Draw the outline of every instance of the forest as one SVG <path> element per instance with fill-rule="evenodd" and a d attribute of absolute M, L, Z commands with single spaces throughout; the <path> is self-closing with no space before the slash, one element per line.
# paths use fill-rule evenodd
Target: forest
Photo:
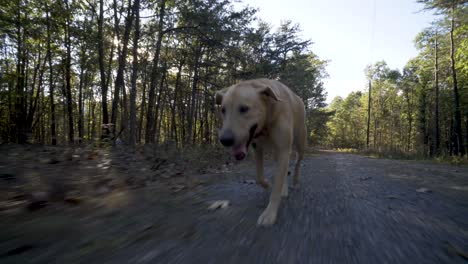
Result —
<path fill-rule="evenodd" d="M 422 9 L 436 12 L 438 18 L 416 36 L 414 43 L 420 54 L 408 61 L 403 69 L 392 69 L 383 61 L 375 62 L 364 70 L 369 83 L 366 91 L 351 92 L 346 98 L 335 97 L 327 109 L 333 114 L 328 122 L 327 145 L 331 147 L 363 149 L 371 149 L 384 152 L 424 157 L 466 155 L 468 148 L 468 2 L 451 0 L 419 0 Z"/>
<path fill-rule="evenodd" d="M 239 80 L 260 77 L 279 79 L 295 90 L 307 104 L 309 131 L 317 131 L 315 117 L 326 116 L 324 109 L 326 96 L 323 85 L 326 62 L 311 51 L 312 40 L 301 39 L 299 25 L 284 20 L 276 30 L 256 16 L 257 10 L 230 0 L 162 1 L 134 0 L 125 1 L 111 0 L 17 1 L 1 0 L 0 101 L 0 131 L 2 142 L 49 144 L 79 144 L 107 138 L 129 145 L 172 143 L 179 147 L 187 145 L 216 144 L 219 111 L 214 104 L 214 92 Z"/>
<path fill-rule="evenodd" d="M 328 61 L 313 52 L 313 40 L 301 38 L 301 26 L 291 21 L 282 21 L 279 27 L 275 28 L 258 16 L 258 9 L 232 0 L 200 0 L 186 1 L 164 0 L 66 0 L 60 1 L 0 0 L 0 137 L 2 143 L 61 145 L 77 145 L 108 139 L 120 144 L 136 145 L 169 143 L 179 147 L 217 144 L 217 132 L 219 125 L 219 109 L 214 103 L 214 92 L 241 80 L 262 77 L 280 80 L 296 92 L 304 101 L 307 113 L 308 140 L 310 145 L 332 148 L 374 149 L 381 151 L 393 151 L 424 156 L 463 155 L 467 152 L 468 136 L 468 6 L 465 0 L 419 0 L 422 9 L 439 14 L 438 19 L 414 38 L 420 55 L 410 59 L 404 69 L 392 69 L 382 60 L 363 69 L 370 85 L 343 98 L 338 96 L 327 107 L 324 82 L 328 75 L 326 69 Z"/>

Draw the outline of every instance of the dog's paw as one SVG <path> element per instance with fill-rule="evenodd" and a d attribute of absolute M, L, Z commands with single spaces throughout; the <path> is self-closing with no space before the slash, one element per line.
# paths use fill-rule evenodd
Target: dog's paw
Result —
<path fill-rule="evenodd" d="M 256 184 L 260 186 L 266 190 L 268 190 L 270 187 L 270 185 L 268 181 L 264 180 L 262 181 L 256 181 Z"/>
<path fill-rule="evenodd" d="M 268 208 L 264 210 L 264 211 L 260 216 L 258 219 L 257 224 L 259 226 L 270 226 L 274 224 L 276 220 L 277 214 L 277 213 L 272 210 L 271 210 Z"/>

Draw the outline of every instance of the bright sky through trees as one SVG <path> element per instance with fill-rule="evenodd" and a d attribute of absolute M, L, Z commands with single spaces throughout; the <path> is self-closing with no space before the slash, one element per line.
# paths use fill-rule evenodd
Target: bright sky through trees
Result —
<path fill-rule="evenodd" d="M 371 61 L 385 60 L 390 68 L 402 68 L 409 59 L 417 55 L 417 51 L 413 43 L 415 36 L 424 28 L 429 26 L 434 17 L 430 11 L 421 11 L 423 6 L 415 1 L 405 0 L 293 0 L 286 1 L 276 0 L 265 1 L 258 0 L 249 0 L 242 3 L 261 8 L 258 16 L 275 26 L 282 20 L 290 19 L 295 23 L 299 23 L 303 31 L 303 37 L 312 39 L 314 43 L 312 50 L 323 59 L 331 60 L 327 70 L 330 76 L 326 83 L 325 87 L 328 93 L 327 102 L 331 101 L 337 94 L 345 98 L 349 92 L 364 89 L 367 84 L 364 73 L 364 68 Z M 375 29 L 373 55 L 371 56 L 372 21 L 375 2 Z"/>

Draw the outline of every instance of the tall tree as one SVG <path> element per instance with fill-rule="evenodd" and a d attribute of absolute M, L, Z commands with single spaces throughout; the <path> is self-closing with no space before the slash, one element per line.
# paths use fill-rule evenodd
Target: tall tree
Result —
<path fill-rule="evenodd" d="M 64 41 L 66 49 L 65 66 L 65 84 L 66 102 L 68 118 L 68 134 L 69 142 L 72 143 L 74 142 L 74 133 L 73 110 L 72 90 L 71 85 L 71 34 L 70 30 L 71 18 L 71 13 L 70 6 L 68 0 L 65 0 L 64 4 L 65 6 L 64 10 L 66 15 L 65 14 L 64 28 L 65 36 L 65 41 Z"/>
<path fill-rule="evenodd" d="M 140 36 L 140 0 L 135 0 L 134 6 L 135 22 L 135 29 L 133 39 L 133 51 L 132 49 L 133 56 L 133 60 L 131 81 L 130 102 L 130 129 L 128 143 L 133 146 L 136 142 L 136 99 L 137 89 L 138 67 L 138 44 Z"/>
<path fill-rule="evenodd" d="M 104 0 L 99 0 L 99 6 L 98 29 L 98 49 L 99 59 L 100 79 L 101 93 L 102 115 L 102 124 L 109 124 L 108 110 L 107 101 L 108 90 L 105 66 L 104 61 L 105 57 L 104 46 Z"/>
<path fill-rule="evenodd" d="M 434 81 L 435 99 L 435 103 L 434 124 L 434 128 L 432 148 L 432 155 L 438 156 L 437 155 L 439 154 L 440 142 L 440 138 L 439 115 L 439 72 L 438 51 L 439 47 L 438 46 L 438 39 L 437 28 L 434 33 Z"/>
<path fill-rule="evenodd" d="M 46 0 L 45 4 L 46 12 L 47 38 L 47 54 L 49 70 L 49 93 L 50 109 L 50 113 L 51 117 L 50 118 L 51 142 L 52 146 L 57 144 L 56 126 L 55 107 L 55 101 L 54 97 L 55 89 L 53 66 L 52 60 L 51 37 L 51 30 L 52 32 L 51 25 L 52 25 L 50 15 L 50 7 Z"/>
<path fill-rule="evenodd" d="M 453 139 L 454 153 L 457 155 L 464 155 L 465 153 L 463 142 L 462 126 L 460 104 L 460 97 L 458 88 L 457 75 L 455 64 L 455 55 L 454 32 L 456 27 L 455 20 L 457 8 L 460 6 L 465 6 L 468 1 L 464 0 L 418 0 L 418 2 L 423 3 L 426 9 L 436 10 L 437 12 L 442 14 L 446 14 L 450 16 L 450 26 L 449 30 L 450 42 L 450 51 L 451 71 L 453 94 L 453 104 L 454 120 Z"/>
<path fill-rule="evenodd" d="M 154 117 L 153 109 L 155 101 L 155 93 L 158 80 L 159 69 L 158 68 L 160 57 L 162 42 L 164 35 L 163 28 L 164 30 L 164 23 L 166 8 L 166 0 L 162 0 L 159 5 L 158 19 L 159 18 L 157 34 L 157 41 L 156 43 L 155 52 L 152 63 L 152 68 L 150 78 L 150 82 L 148 100 L 148 107 L 146 120 L 145 143 L 149 143 L 154 142 L 154 133 L 153 129 Z"/>
<path fill-rule="evenodd" d="M 111 123 L 115 125 L 117 120 L 118 106 L 120 99 L 120 92 L 124 87 L 125 83 L 124 82 L 124 71 L 126 66 L 127 58 L 128 44 L 130 37 L 130 32 L 132 27 L 134 14 L 135 14 L 136 1 L 132 4 L 132 0 L 128 0 L 128 5 L 127 14 L 125 22 L 124 36 L 123 36 L 121 49 L 118 60 L 118 67 L 117 74 L 115 82 L 112 106 Z M 126 118 L 125 116 L 121 118 Z"/>

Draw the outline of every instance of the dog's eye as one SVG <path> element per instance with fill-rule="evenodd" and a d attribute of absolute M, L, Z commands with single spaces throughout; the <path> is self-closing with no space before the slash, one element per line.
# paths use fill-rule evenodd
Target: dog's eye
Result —
<path fill-rule="evenodd" d="M 225 111 L 225 107 L 222 107 L 221 111 L 223 115 L 224 113 L 225 115 L 226 109 Z"/>
<path fill-rule="evenodd" d="M 246 106 L 240 106 L 239 111 L 241 113 L 245 113 L 250 109 Z"/>

